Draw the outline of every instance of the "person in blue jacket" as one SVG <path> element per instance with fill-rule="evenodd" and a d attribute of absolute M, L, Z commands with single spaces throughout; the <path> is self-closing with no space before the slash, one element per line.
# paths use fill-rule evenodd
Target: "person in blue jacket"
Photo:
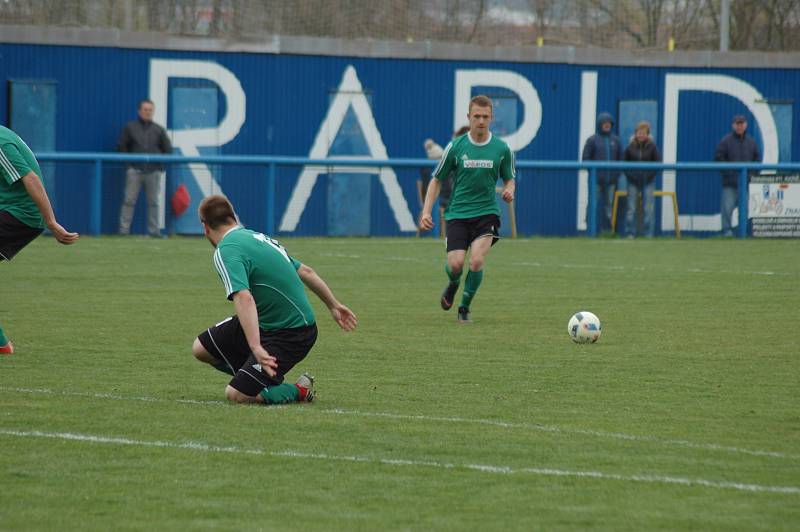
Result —
<path fill-rule="evenodd" d="M 623 157 L 623 148 L 619 137 L 612 133 L 614 122 L 613 116 L 606 112 L 601 112 L 597 118 L 596 133 L 587 139 L 582 154 L 582 161 L 620 161 Z M 619 170 L 597 170 L 598 191 L 596 205 L 587 205 L 587 221 L 589 209 L 596 208 L 598 212 L 598 230 L 602 232 L 611 228 L 611 212 L 618 179 Z"/>

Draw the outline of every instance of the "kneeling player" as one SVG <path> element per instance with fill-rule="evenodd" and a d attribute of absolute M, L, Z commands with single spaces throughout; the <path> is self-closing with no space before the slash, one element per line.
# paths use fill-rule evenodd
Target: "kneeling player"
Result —
<path fill-rule="evenodd" d="M 293 385 L 284 383 L 284 376 L 307 355 L 318 337 L 315 318 L 304 288 L 304 284 L 324 302 L 341 328 L 349 332 L 357 327 L 357 318 L 351 310 L 339 303 L 326 283 L 309 267 L 292 258 L 277 241 L 239 225 L 232 205 L 224 196 L 214 195 L 204 199 L 199 206 L 199 216 L 207 238 L 215 248 L 213 260 L 229 300 L 233 300 L 236 315 L 206 330 L 195 339 L 192 350 L 197 359 L 233 376 L 225 391 L 227 400 L 240 403 L 280 404 L 314 399 L 314 378 L 304 372 Z"/>

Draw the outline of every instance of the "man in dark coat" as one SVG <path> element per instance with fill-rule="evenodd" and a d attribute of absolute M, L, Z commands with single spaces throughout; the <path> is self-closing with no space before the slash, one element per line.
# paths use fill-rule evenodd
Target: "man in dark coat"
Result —
<path fill-rule="evenodd" d="M 720 140 L 715 150 L 715 161 L 724 162 L 761 162 L 761 157 L 759 149 L 754 139 L 746 135 L 747 123 L 746 117 L 742 115 L 737 115 L 733 117 L 732 131 Z M 738 200 L 738 172 L 734 170 L 724 170 L 722 175 L 721 213 L 722 219 L 722 236 L 732 236 L 732 214 Z"/>
<path fill-rule="evenodd" d="M 587 139 L 582 154 L 582 161 L 594 160 L 599 161 L 618 161 L 623 159 L 623 150 L 621 142 L 618 136 L 612 133 L 614 120 L 611 114 L 604 112 L 598 115 L 596 133 Z M 619 173 L 619 170 L 598 170 L 597 174 L 598 192 L 596 205 L 587 205 L 587 221 L 589 209 L 595 208 L 599 211 L 598 222 L 598 230 L 603 231 L 611 228 L 611 211 Z"/>

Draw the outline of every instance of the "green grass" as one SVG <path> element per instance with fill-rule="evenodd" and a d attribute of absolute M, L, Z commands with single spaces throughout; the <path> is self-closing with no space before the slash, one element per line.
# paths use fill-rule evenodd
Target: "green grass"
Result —
<path fill-rule="evenodd" d="M 275 408 L 228 405 L 222 401 L 226 377 L 193 360 L 189 349 L 195 335 L 232 312 L 211 262 L 211 247 L 201 238 L 156 239 L 86 238 L 70 249 L 40 238 L 10 263 L 0 264 L 0 321 L 17 346 L 17 354 L 0 359 L 0 530 L 534 530 L 791 530 L 800 524 L 800 351 L 796 326 L 800 291 L 800 248 L 796 241 L 547 239 L 504 241 L 490 252 L 483 284 L 473 303 L 473 324 L 463 326 L 437 306 L 445 280 L 443 243 L 429 239 L 285 239 L 288 250 L 323 275 L 342 301 L 360 315 L 359 331 L 343 334 L 315 299 L 321 334 L 316 347 L 290 378 L 305 370 L 317 375 L 319 402 Z M 592 310 L 603 320 L 604 333 L 598 344 L 580 346 L 569 341 L 565 324 L 576 310 Z"/>

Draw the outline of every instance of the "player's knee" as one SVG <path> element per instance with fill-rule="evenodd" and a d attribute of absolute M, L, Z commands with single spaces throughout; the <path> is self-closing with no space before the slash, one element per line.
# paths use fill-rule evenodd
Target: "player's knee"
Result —
<path fill-rule="evenodd" d="M 199 338 L 195 338 L 195 339 L 192 345 L 192 353 L 194 357 L 198 360 L 202 362 L 209 363 L 213 361 L 213 357 L 205 348 L 200 341 Z"/>
<path fill-rule="evenodd" d="M 461 273 L 464 263 L 464 259 L 450 259 L 448 263 L 449 268 L 452 273 L 457 274 Z"/>
<path fill-rule="evenodd" d="M 228 401 L 240 404 L 246 404 L 259 402 L 258 396 L 254 397 L 249 396 L 241 392 L 233 387 L 228 385 L 225 390 L 225 396 Z"/>
<path fill-rule="evenodd" d="M 484 261 L 483 257 L 470 257 L 469 267 L 471 271 L 478 271 L 482 269 L 484 265 Z"/>

